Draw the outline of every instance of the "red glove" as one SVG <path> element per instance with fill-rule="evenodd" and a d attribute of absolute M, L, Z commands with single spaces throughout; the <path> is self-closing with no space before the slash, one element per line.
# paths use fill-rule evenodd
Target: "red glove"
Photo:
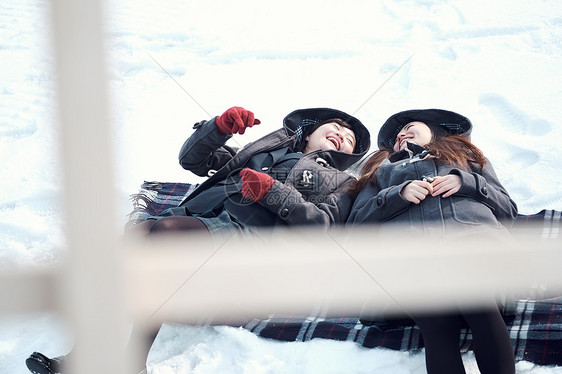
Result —
<path fill-rule="evenodd" d="M 232 107 L 224 112 L 221 116 L 218 116 L 215 121 L 218 129 L 220 133 L 226 135 L 235 133 L 244 134 L 246 128 L 261 123 L 260 119 L 254 119 L 254 113 L 241 107 Z"/>
<path fill-rule="evenodd" d="M 241 192 L 244 197 L 253 201 L 256 202 L 260 201 L 270 190 L 274 183 L 274 179 L 267 174 L 260 172 L 254 170 L 249 168 L 244 168 L 240 173 L 242 181 L 242 190 Z"/>

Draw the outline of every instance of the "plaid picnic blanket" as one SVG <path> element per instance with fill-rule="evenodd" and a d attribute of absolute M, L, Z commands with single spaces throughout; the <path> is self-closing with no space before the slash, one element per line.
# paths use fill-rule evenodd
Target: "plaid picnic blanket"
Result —
<path fill-rule="evenodd" d="M 344 341 L 353 341 L 366 348 L 379 347 L 403 351 L 415 351 L 423 348 L 423 340 L 418 327 L 409 319 L 399 319 L 374 322 L 368 325 L 363 323 L 357 318 L 324 318 L 317 316 L 294 316 L 274 315 L 266 319 L 255 319 L 244 323 L 244 328 L 261 337 L 283 341 L 308 341 L 315 338 L 330 339 Z M 562 296 L 553 298 L 538 300 L 517 300 L 514 314 L 504 316 L 513 344 L 516 360 L 523 360 L 542 365 L 562 365 Z M 139 192 L 131 196 L 133 208 L 126 228 L 130 228 L 150 215 L 155 215 L 168 208 L 176 206 L 198 186 L 190 184 L 178 183 L 144 182 Z M 519 215 L 511 230 L 514 235 L 536 235 L 540 238 L 546 239 L 559 237 L 561 212 L 547 209 L 531 215 Z M 465 352 L 471 349 L 472 337 L 469 328 L 464 328 L 461 333 L 461 351 Z"/>
<path fill-rule="evenodd" d="M 366 348 L 373 348 L 378 347 L 402 351 L 419 351 L 424 345 L 419 328 L 410 319 L 400 319 L 365 325 L 357 318 L 323 318 L 308 316 L 281 316 L 277 315 L 265 320 L 254 320 L 243 327 L 261 337 L 284 341 L 306 341 L 316 338 L 330 339 L 344 341 L 353 341 Z M 504 319 L 509 330 L 516 360 L 523 360 L 542 365 L 562 365 L 562 297 L 542 300 L 521 300 L 517 302 L 515 316 L 505 316 Z M 472 337 L 469 328 L 462 328 L 461 333 L 461 351 L 466 352 L 471 349 Z"/>

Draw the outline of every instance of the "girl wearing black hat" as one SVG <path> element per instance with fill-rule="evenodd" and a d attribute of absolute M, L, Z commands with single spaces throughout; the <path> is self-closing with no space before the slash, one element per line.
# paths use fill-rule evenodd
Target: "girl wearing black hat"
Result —
<path fill-rule="evenodd" d="M 211 238 L 248 232 L 257 227 L 281 227 L 301 225 L 314 225 L 325 228 L 345 223 L 353 202 L 347 190 L 355 178 L 344 171 L 365 155 L 370 146 L 370 136 L 366 127 L 356 118 L 342 111 L 329 108 L 314 108 L 294 110 L 283 119 L 283 127 L 239 149 L 228 146 L 226 142 L 236 134 L 244 134 L 247 129 L 261 123 L 252 112 L 241 107 L 232 107 L 219 116 L 195 124 L 195 130 L 182 146 L 179 155 L 179 162 L 182 167 L 200 176 L 210 176 L 207 180 L 199 185 L 178 207 L 171 208 L 134 226 L 134 231 L 143 234 L 159 234 L 182 231 L 208 232 Z M 66 373 L 65 363 L 67 356 L 51 358 L 35 351 L 26 361 L 29 370 L 36 374 Z M 144 369 L 147 352 L 156 336 L 155 332 L 148 339 L 137 373 Z"/>
<path fill-rule="evenodd" d="M 252 112 L 240 107 L 232 107 L 220 116 L 198 123 L 194 126 L 196 130 L 185 142 L 180 151 L 179 160 L 182 167 L 200 176 L 210 176 L 207 180 L 197 187 L 179 206 L 150 217 L 135 228 L 137 232 L 155 233 L 191 230 L 193 226 L 202 227 L 210 232 L 211 236 L 246 232 L 256 227 L 268 227 L 306 225 L 319 225 L 325 228 L 337 224 L 344 224 L 348 216 L 353 202 L 347 191 L 354 178 L 344 171 L 364 156 L 370 145 L 370 136 L 368 130 L 358 119 L 341 111 L 329 108 L 316 108 L 295 110 L 284 118 L 283 127 L 239 149 L 230 147 L 225 144 L 235 133 L 243 134 L 247 128 L 261 123 Z"/>
<path fill-rule="evenodd" d="M 436 109 L 403 111 L 392 116 L 381 127 L 378 137 L 378 149 L 367 159 L 362 168 L 361 175 L 352 191 L 357 197 L 348 220 L 348 225 L 375 223 L 380 227 L 396 226 L 407 229 L 409 233 L 423 233 L 425 238 L 438 238 L 457 230 L 477 234 L 503 232 L 506 225 L 511 225 L 517 216 L 517 207 L 499 181 L 490 163 L 470 140 L 471 122 L 465 117 L 453 112 Z M 473 349 L 481 373 L 510 374 L 515 372 L 514 356 L 509 335 L 497 304 L 490 294 L 490 306 L 473 310 L 461 308 L 441 313 L 416 314 L 411 316 L 421 329 L 426 351 L 426 366 L 429 373 L 465 373 L 459 347 L 461 325 L 467 323 L 473 334 Z"/>

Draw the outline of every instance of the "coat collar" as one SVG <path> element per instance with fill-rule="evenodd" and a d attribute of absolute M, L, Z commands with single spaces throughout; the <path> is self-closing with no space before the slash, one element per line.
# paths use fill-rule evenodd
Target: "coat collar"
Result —
<path fill-rule="evenodd" d="M 422 153 L 426 152 L 429 155 L 429 151 L 424 147 L 418 145 L 414 143 L 407 142 L 407 145 L 405 149 L 396 152 L 392 154 L 389 158 L 389 162 L 395 162 L 413 157 L 419 155 L 423 158 Z"/>

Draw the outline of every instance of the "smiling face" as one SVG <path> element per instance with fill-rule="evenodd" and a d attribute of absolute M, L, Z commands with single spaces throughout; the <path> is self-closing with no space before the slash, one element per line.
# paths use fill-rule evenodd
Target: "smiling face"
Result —
<path fill-rule="evenodd" d="M 421 146 L 424 146 L 431 142 L 433 136 L 430 128 L 425 123 L 417 121 L 408 123 L 404 126 L 398 134 L 393 149 L 396 152 L 405 148 L 407 142 L 414 143 Z"/>
<path fill-rule="evenodd" d="M 354 131 L 335 122 L 330 122 L 324 124 L 319 127 L 311 134 L 304 139 L 308 142 L 303 152 L 308 153 L 318 150 L 334 150 L 352 154 L 356 144 L 356 140 Z"/>

